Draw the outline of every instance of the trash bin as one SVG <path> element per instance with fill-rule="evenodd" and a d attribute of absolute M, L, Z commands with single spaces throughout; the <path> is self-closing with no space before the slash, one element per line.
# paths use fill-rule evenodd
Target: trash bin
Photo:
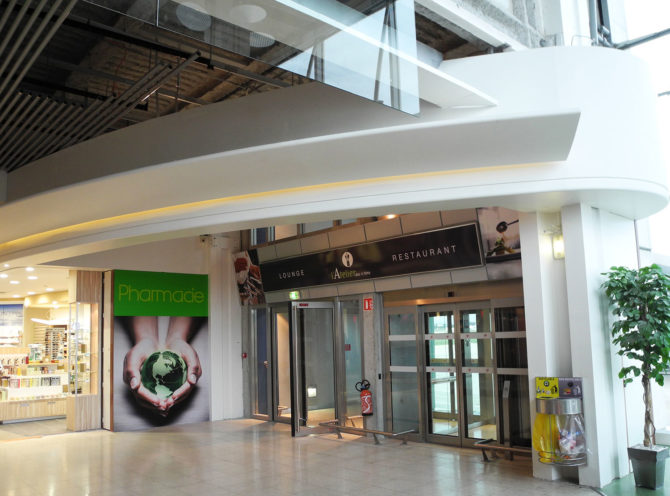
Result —
<path fill-rule="evenodd" d="M 564 466 L 577 466 L 586 464 L 586 444 L 582 403 L 581 378 L 537 377 L 536 382 L 536 416 L 533 431 L 533 448 L 537 451 L 540 462 L 550 464 Z"/>

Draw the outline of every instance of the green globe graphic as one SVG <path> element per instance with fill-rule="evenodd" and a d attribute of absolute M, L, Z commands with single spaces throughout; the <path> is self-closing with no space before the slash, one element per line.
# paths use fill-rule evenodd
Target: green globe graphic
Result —
<path fill-rule="evenodd" d="M 165 350 L 152 353 L 144 362 L 141 369 L 141 376 L 142 384 L 150 391 L 163 399 L 168 397 L 174 393 L 177 389 L 185 383 L 187 374 L 187 367 L 182 357 L 171 351 Z"/>

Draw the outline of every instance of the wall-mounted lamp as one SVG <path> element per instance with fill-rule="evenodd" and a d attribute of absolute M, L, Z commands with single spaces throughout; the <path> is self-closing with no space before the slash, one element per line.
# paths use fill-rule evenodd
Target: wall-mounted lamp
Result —
<path fill-rule="evenodd" d="M 552 234 L 552 251 L 554 259 L 565 259 L 565 249 L 563 235 L 560 231 L 559 233 Z"/>
<path fill-rule="evenodd" d="M 546 234 L 550 235 L 552 240 L 552 252 L 553 258 L 557 260 L 565 258 L 565 251 L 564 240 L 562 232 L 562 225 L 556 225 L 545 231 L 545 235 Z"/>

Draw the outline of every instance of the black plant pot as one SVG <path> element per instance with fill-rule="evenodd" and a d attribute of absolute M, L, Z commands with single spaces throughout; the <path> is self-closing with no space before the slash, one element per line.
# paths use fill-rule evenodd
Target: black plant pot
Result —
<path fill-rule="evenodd" d="M 663 486 L 665 475 L 665 461 L 669 453 L 668 447 L 655 446 L 651 449 L 641 444 L 628 448 L 628 454 L 633 466 L 634 477 L 636 486 L 652 489 L 657 489 Z"/>

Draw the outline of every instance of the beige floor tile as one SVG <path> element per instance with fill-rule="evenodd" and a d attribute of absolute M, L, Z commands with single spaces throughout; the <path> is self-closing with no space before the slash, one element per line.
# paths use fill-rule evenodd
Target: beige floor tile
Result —
<path fill-rule="evenodd" d="M 438 496 L 442 495 L 481 496 L 595 495 L 593 491 L 567 483 L 551 483 L 532 478 L 530 459 L 522 458 L 483 463 L 479 451 L 416 443 L 402 444 L 397 440 L 387 440 L 380 446 L 371 440 L 348 435 L 340 441 L 334 434 L 291 439 L 289 426 L 249 420 L 234 420 L 153 429 L 149 431 L 114 433 L 103 431 L 55 435 L 3 443 L 0 464 L 1 496 L 58 496 L 144 496 L 148 494 L 183 496 L 190 494 L 213 496 L 344 496 L 362 494 L 369 496 Z"/>

